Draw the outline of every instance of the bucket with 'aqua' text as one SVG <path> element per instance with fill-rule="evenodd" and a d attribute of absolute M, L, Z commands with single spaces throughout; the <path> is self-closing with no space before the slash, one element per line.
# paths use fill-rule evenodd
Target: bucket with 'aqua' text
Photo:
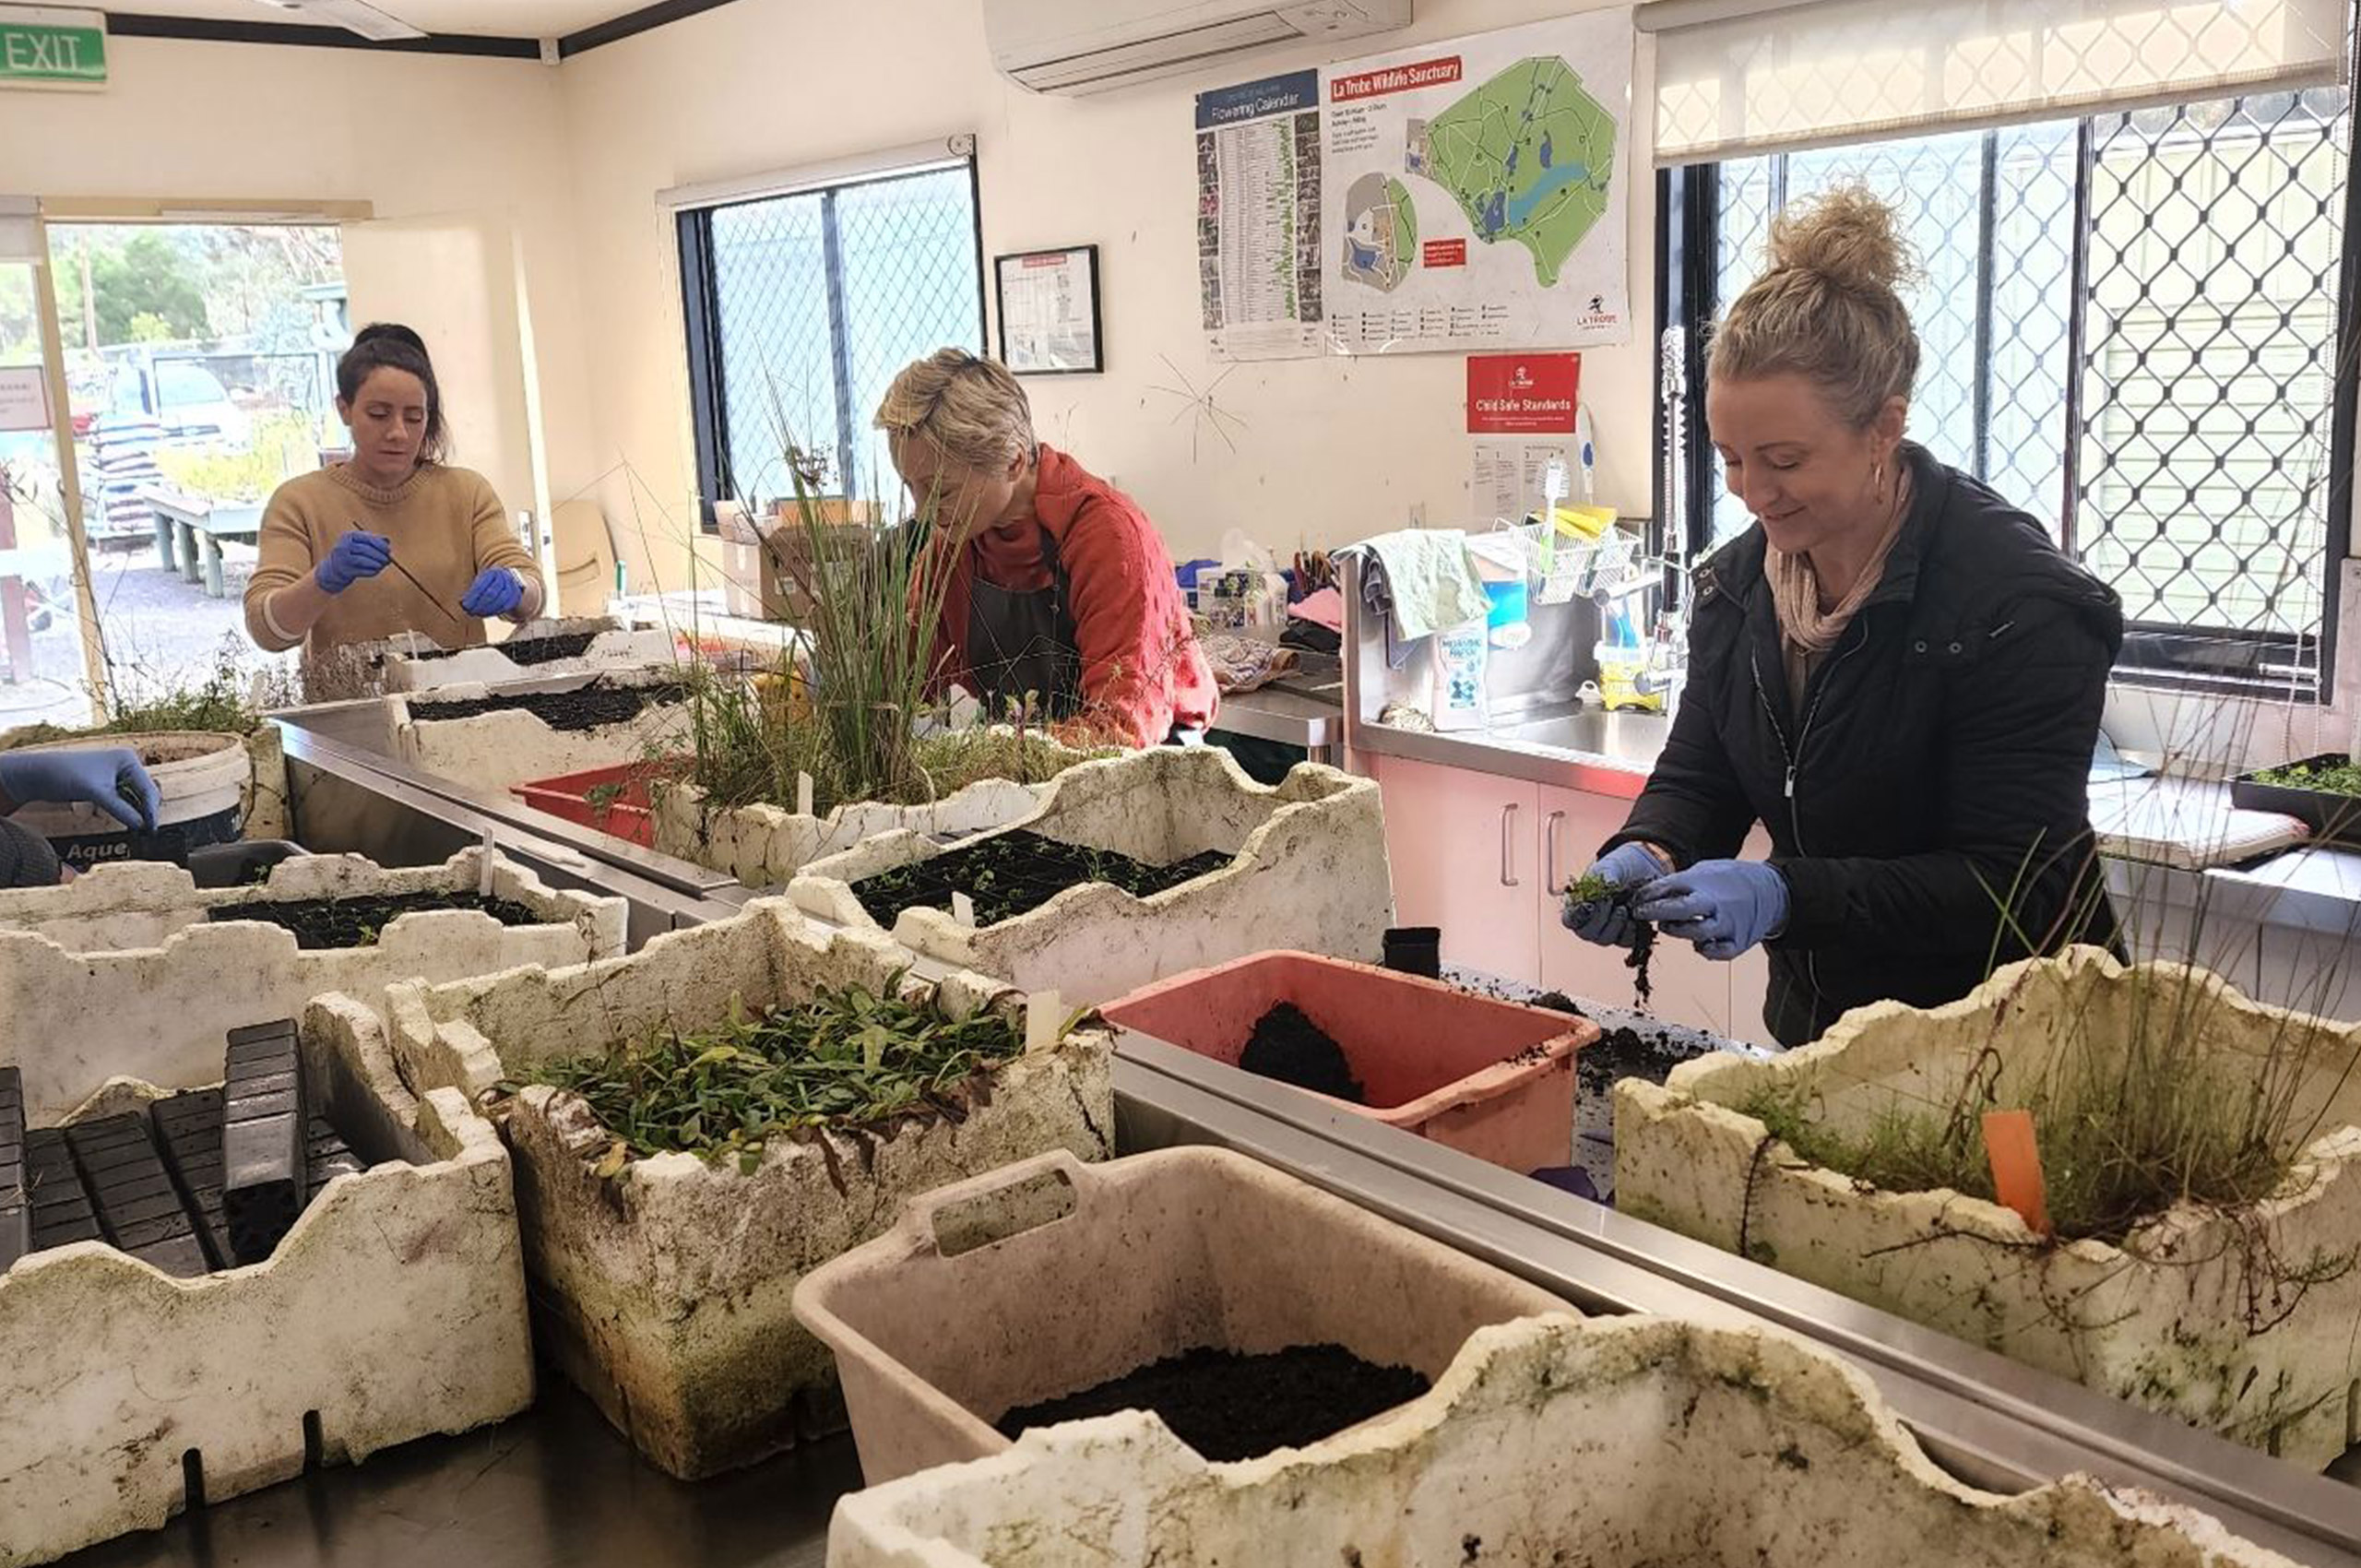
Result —
<path fill-rule="evenodd" d="M 126 828 L 110 814 L 85 803 L 33 802 L 19 808 L 12 820 L 47 837 L 62 861 L 77 871 L 112 861 L 164 861 L 184 865 L 192 849 L 237 840 L 243 834 L 243 805 L 252 773 L 244 741 L 233 733 L 205 731 L 175 731 L 85 737 L 18 750 L 63 750 L 121 745 L 135 748 L 159 788 L 161 802 L 154 831 Z"/>

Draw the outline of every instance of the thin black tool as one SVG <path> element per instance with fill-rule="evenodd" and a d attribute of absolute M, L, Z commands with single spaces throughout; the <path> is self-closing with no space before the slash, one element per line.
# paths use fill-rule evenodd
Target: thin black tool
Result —
<path fill-rule="evenodd" d="M 399 561 L 389 553 L 387 563 L 416 588 L 426 600 L 463 633 L 467 630 L 466 623 L 436 599 Z M 348 523 L 348 533 L 360 531 L 358 522 Z"/>

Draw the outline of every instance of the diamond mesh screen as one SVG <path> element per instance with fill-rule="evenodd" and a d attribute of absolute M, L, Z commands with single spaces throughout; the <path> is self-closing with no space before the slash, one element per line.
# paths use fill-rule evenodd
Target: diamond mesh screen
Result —
<path fill-rule="evenodd" d="M 2345 89 L 2326 88 L 1729 161 L 1717 166 L 1716 294 L 1724 309 L 1762 269 L 1772 215 L 1789 199 L 1855 180 L 1895 204 L 1927 275 L 1904 295 L 1922 339 L 1921 374 L 1909 425 L 1915 439 L 2033 513 L 2124 597 L 2128 620 L 2150 629 L 2307 642 L 2319 637 L 2331 544 L 2327 512 L 2349 109 Z M 1737 499 L 1716 483 L 1711 542 L 1732 537 L 1750 521 Z"/>
<path fill-rule="evenodd" d="M 2094 120 L 2081 469 L 2075 535 L 2085 560 L 2122 592 L 2130 622 L 2316 638 L 2327 576 L 2329 461 L 2345 161 L 2343 89 L 2320 89 L 2113 115 Z"/>
<path fill-rule="evenodd" d="M 871 420 L 891 379 L 906 363 L 944 346 L 984 349 L 975 210 L 970 172 L 960 166 L 717 208 L 709 216 L 716 322 L 713 374 L 722 387 L 724 469 L 739 496 L 751 502 L 792 493 L 789 445 L 825 455 L 830 492 L 882 497 L 893 483 Z"/>

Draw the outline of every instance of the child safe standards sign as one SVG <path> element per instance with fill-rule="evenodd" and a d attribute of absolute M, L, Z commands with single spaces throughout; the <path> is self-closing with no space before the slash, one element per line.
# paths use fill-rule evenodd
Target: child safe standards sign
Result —
<path fill-rule="evenodd" d="M 102 88 L 107 77 L 105 21 L 101 12 L 26 7 L 0 5 L 0 88 Z"/>
<path fill-rule="evenodd" d="M 1328 67 L 1319 73 L 1314 101 L 1272 90 L 1313 72 L 1201 95 L 1197 101 L 1200 271 L 1210 343 L 1217 357 L 1252 360 L 1316 351 L 1359 353 L 1576 347 L 1629 340 L 1626 263 L 1628 135 L 1633 32 L 1629 10 L 1578 15 Z"/>

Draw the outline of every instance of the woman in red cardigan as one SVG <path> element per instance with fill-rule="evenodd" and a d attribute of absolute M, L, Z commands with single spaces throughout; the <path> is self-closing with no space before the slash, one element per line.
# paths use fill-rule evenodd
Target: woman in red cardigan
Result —
<path fill-rule="evenodd" d="M 1034 437 L 1027 396 L 1005 366 L 957 349 L 946 349 L 908 366 L 893 382 L 875 417 L 913 499 L 932 505 L 952 575 L 943 588 L 936 645 L 944 680 L 971 691 L 995 715 L 1019 703 L 1079 734 L 1145 747 L 1202 733 L 1214 719 L 1217 697 L 1212 669 L 1199 647 L 1164 544 L 1138 504 Z"/>

